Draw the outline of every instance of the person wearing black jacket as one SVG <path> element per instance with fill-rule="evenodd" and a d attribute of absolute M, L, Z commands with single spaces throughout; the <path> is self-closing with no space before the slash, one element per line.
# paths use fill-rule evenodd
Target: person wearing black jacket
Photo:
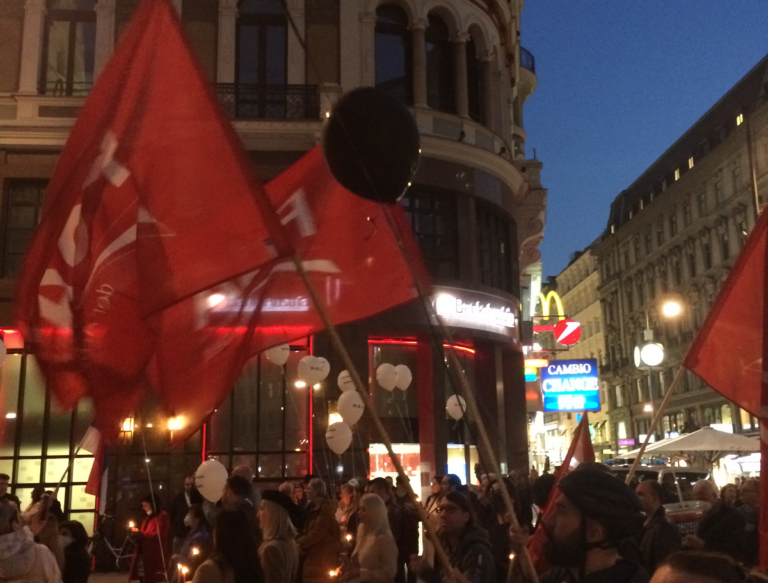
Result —
<path fill-rule="evenodd" d="M 59 541 L 63 548 L 64 564 L 62 571 L 62 583 L 87 583 L 91 570 L 91 559 L 86 549 L 88 536 L 82 524 L 76 520 L 60 523 L 59 530 Z"/>
<path fill-rule="evenodd" d="M 439 505 L 440 525 L 438 535 L 443 546 L 448 555 L 452 567 L 471 583 L 495 583 L 496 577 L 493 552 L 486 531 L 479 527 L 471 501 L 461 492 L 451 491 L 444 494 Z M 410 562 L 410 569 L 427 583 L 439 583 L 443 580 L 442 566 L 436 561 L 435 567 L 430 567 L 425 557 L 413 557 Z"/>
<path fill-rule="evenodd" d="M 195 481 L 193 475 L 185 478 L 183 490 L 176 494 L 171 503 L 169 513 L 171 521 L 171 535 L 173 539 L 172 551 L 175 555 L 179 552 L 190 529 L 184 523 L 184 519 L 193 504 L 203 504 L 202 496 L 195 487 Z"/>
<path fill-rule="evenodd" d="M 676 528 L 667 520 L 665 507 L 662 505 L 663 489 L 657 480 L 643 480 L 638 485 L 635 491 L 643 506 L 646 516 L 643 535 L 640 544 L 640 550 L 644 566 L 651 576 L 667 557 L 681 548 L 681 538 Z"/>
<path fill-rule="evenodd" d="M 683 546 L 697 550 L 714 551 L 724 553 L 739 561 L 743 559 L 745 540 L 745 520 L 737 510 L 723 502 L 719 497 L 714 483 L 708 480 L 700 480 L 694 484 L 693 493 L 695 499 L 710 504 L 711 508 L 705 514 L 699 524 L 695 535 L 686 535 Z"/>

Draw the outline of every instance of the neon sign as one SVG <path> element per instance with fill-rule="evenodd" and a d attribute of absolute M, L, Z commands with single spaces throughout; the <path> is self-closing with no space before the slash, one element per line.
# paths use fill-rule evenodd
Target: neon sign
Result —
<path fill-rule="evenodd" d="M 494 296 L 475 291 L 450 288 L 438 288 L 433 300 L 436 313 L 450 326 L 479 329 L 515 337 L 517 333 L 517 312 L 514 305 Z"/>
<path fill-rule="evenodd" d="M 565 319 L 565 313 L 561 299 L 556 291 L 552 290 L 547 293 L 546 298 L 542 292 L 539 296 L 543 318 L 550 318 L 550 313 L 551 301 L 554 300 L 559 320 Z"/>
<path fill-rule="evenodd" d="M 600 411 L 598 374 L 596 358 L 579 360 L 552 361 L 547 367 L 541 369 L 541 382 L 543 397 L 543 412 L 592 411 Z"/>

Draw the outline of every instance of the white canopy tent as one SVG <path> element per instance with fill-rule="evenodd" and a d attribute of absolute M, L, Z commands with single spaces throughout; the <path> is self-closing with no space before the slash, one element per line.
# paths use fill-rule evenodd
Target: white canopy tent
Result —
<path fill-rule="evenodd" d="M 729 433 L 716 430 L 710 427 L 706 427 L 691 433 L 649 444 L 644 453 L 653 453 L 657 454 L 681 452 L 715 452 L 719 454 L 723 452 L 760 452 L 760 444 L 758 439 L 738 434 Z M 616 459 L 632 459 L 638 456 L 639 448 L 617 456 Z"/>

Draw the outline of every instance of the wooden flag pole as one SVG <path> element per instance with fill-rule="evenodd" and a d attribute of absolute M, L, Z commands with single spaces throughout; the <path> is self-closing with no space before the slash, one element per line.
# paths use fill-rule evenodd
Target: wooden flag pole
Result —
<path fill-rule="evenodd" d="M 682 379 L 683 373 L 685 369 L 682 363 L 686 360 L 684 356 L 680 366 L 677 371 L 674 378 L 654 416 L 650 427 L 647 432 L 646 437 L 626 477 L 625 483 L 629 485 L 636 471 L 642 456 L 649 442 L 651 437 L 654 433 L 670 399 L 672 395 Z"/>
<path fill-rule="evenodd" d="M 451 347 L 448 351 L 448 357 L 458 376 L 461 396 L 465 399 L 471 418 L 475 420 L 478 430 L 481 447 L 492 472 L 501 478 L 500 468 L 474 395 L 470 387 L 466 376 L 455 353 L 454 344 L 452 336 L 432 304 L 428 301 L 426 292 L 408 252 L 404 245 L 399 231 L 388 207 L 382 205 L 388 223 L 411 273 L 420 299 L 431 319 L 436 322 L 444 339 L 448 341 Z M 520 554 L 522 558 L 521 564 L 523 572 L 529 582 L 535 583 L 539 581 L 531 558 L 527 548 L 523 548 Z M 519 523 L 509 493 L 502 483 L 500 491 L 506 510 L 514 527 L 519 528 Z"/>
<path fill-rule="evenodd" d="M 398 457 L 393 450 L 391 439 L 378 416 L 371 406 L 369 397 L 355 366 L 328 313 L 327 309 L 308 276 L 299 255 L 294 253 L 291 258 L 298 274 L 305 286 L 320 316 L 324 326 L 330 337 L 335 349 L 341 358 L 352 380 L 356 390 L 363 400 L 366 412 L 369 416 L 377 430 L 399 475 L 407 485 L 408 491 L 408 497 L 411 502 L 415 502 L 415 495 Z M 442 566 L 445 576 L 451 575 L 453 571 L 449 558 L 438 538 L 433 526 L 429 520 L 426 511 L 421 504 L 415 504 L 426 530 L 427 536 L 434 546 L 437 559 Z"/>

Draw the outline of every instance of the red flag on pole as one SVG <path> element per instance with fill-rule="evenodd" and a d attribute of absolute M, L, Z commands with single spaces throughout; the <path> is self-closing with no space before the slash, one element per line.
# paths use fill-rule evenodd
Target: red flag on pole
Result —
<path fill-rule="evenodd" d="M 86 394 L 93 399 L 99 426 L 107 439 L 115 435 L 120 422 L 136 405 L 141 395 L 142 374 L 153 352 L 157 313 L 173 303 L 271 261 L 275 256 L 264 240 L 278 241 L 280 230 L 268 201 L 255 181 L 238 139 L 184 42 L 176 13 L 167 0 L 147 0 L 142 4 L 81 111 L 51 179 L 44 206 L 43 219 L 32 242 L 23 267 L 17 298 L 17 320 L 29 347 L 35 352 L 50 388 L 61 404 L 68 408 Z"/>
<path fill-rule="evenodd" d="M 174 435 L 174 439 L 183 439 L 218 406 L 224 395 L 205 387 L 224 387 L 228 393 L 247 358 L 267 348 L 323 330 L 323 325 L 291 260 L 285 259 L 209 289 L 164 311 L 159 320 L 157 349 L 151 370 L 153 386 L 163 387 L 165 401 L 171 410 L 184 417 L 186 427 Z M 337 183 L 330 173 L 319 146 L 265 187 L 270 199 L 313 284 L 318 291 L 334 323 L 341 324 L 370 316 L 418 297 L 413 278 L 385 215 L 390 214 L 422 280 L 427 279 L 402 209 L 398 204 L 388 208 L 355 196 Z M 195 400 L 188 399 L 194 391 Z"/>
<path fill-rule="evenodd" d="M 560 495 L 558 485 L 563 476 L 577 467 L 582 463 L 595 461 L 594 451 L 589 430 L 588 415 L 585 411 L 573 436 L 569 449 L 557 476 L 542 516 L 538 520 L 539 525 L 549 517 L 554 511 L 556 502 Z M 546 540 L 544 529 L 538 526 L 528 544 L 528 550 L 537 573 L 541 574 L 549 570 L 550 566 L 546 563 L 543 550 L 543 546 Z"/>
<path fill-rule="evenodd" d="M 766 267 L 768 239 L 768 213 L 763 212 L 730 272 L 702 327 L 693 341 L 683 365 L 703 379 L 709 386 L 742 408 L 760 419 L 761 451 L 761 476 L 768 476 L 768 448 L 765 423 L 768 418 L 768 369 L 768 311 L 765 306 L 768 295 L 768 271 Z M 760 489 L 760 554 L 759 563 L 762 568 L 768 568 L 768 480 L 762 479 Z"/>

